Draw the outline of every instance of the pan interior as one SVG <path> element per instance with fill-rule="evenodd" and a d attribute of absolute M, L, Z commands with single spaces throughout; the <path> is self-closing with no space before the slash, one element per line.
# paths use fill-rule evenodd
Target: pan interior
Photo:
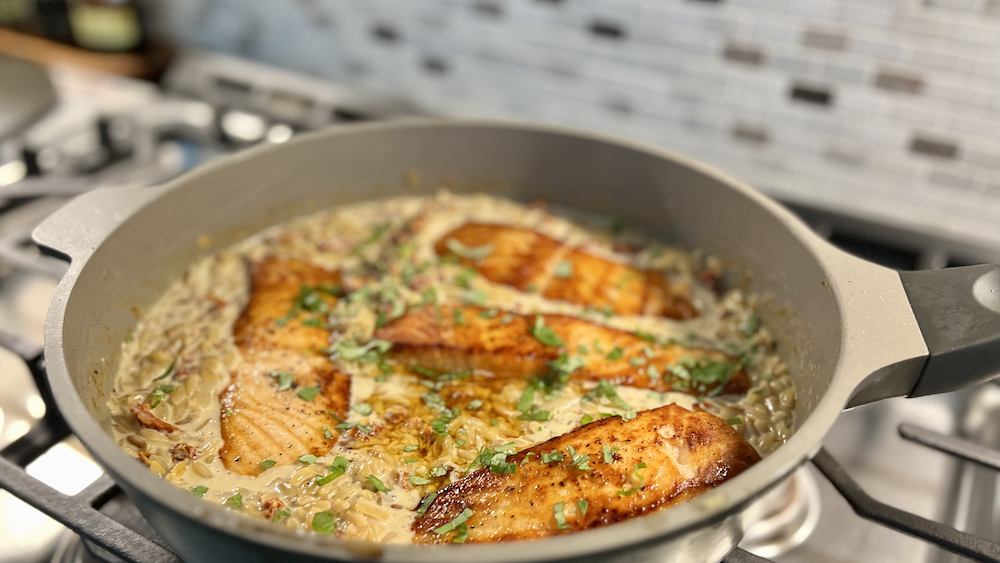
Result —
<path fill-rule="evenodd" d="M 65 358 L 73 384 L 91 416 L 110 434 L 110 416 L 103 397 L 110 390 L 121 342 L 145 309 L 198 257 L 230 245 L 263 228 L 315 209 L 401 194 L 431 194 L 444 185 L 456 193 L 485 192 L 525 201 L 541 197 L 553 203 L 620 218 L 644 227 L 674 244 L 707 250 L 721 257 L 729 267 L 726 281 L 762 295 L 759 315 L 780 342 L 779 351 L 797 380 L 796 424 L 801 426 L 823 396 L 835 371 L 840 350 L 840 314 L 822 267 L 799 233 L 803 227 L 759 196 L 714 173 L 684 159 L 592 137 L 498 125 L 425 124 L 412 126 L 362 128 L 349 133 L 309 135 L 280 147 L 254 151 L 179 179 L 171 188 L 120 226 L 94 253 L 79 274 L 67 303 L 63 336 Z M 109 439 L 104 447 L 116 447 Z"/>

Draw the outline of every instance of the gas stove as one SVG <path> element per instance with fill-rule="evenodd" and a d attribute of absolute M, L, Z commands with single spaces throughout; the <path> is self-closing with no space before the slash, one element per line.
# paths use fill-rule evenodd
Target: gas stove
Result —
<path fill-rule="evenodd" d="M 0 142 L 0 346 L 0 381 L 0 485 L 28 502 L 0 490 L 0 563 L 150 561 L 179 561 L 147 525 L 135 508 L 70 435 L 47 392 L 41 348 L 45 311 L 66 264 L 40 254 L 28 238 L 32 227 L 73 195 L 102 186 L 146 186 L 160 183 L 213 158 L 259 143 L 282 143 L 301 131 L 418 113 L 400 100 L 378 99 L 335 85 L 241 60 L 202 54 L 187 54 L 174 64 L 161 86 L 59 67 L 51 73 L 61 101 L 53 112 L 18 138 Z M 946 563 L 964 558 L 995 562 L 1000 555 L 1000 451 L 1000 385 L 991 384 L 935 397 L 889 400 L 843 413 L 816 458 L 746 512 L 751 525 L 740 547 L 726 557 L 727 562 L 832 563 L 855 561 Z M 848 250 L 895 268 L 939 267 L 992 259 L 926 237 L 798 206 L 795 210 L 821 234 Z"/>

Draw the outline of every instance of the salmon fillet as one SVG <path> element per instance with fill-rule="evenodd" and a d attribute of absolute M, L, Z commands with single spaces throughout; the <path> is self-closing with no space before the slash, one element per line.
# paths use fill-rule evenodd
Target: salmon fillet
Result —
<path fill-rule="evenodd" d="M 464 265 L 474 268 L 488 280 L 526 291 L 536 292 L 544 297 L 602 309 L 608 308 L 620 315 L 651 315 L 685 320 L 699 315 L 688 299 L 689 287 L 685 284 L 672 282 L 658 272 L 641 270 L 592 255 L 532 230 L 518 227 L 477 223 L 466 223 L 443 236 L 435 245 L 435 251 L 442 256 L 454 256 Z M 482 257 L 459 256 L 453 251 L 457 248 L 490 250 Z"/>
<path fill-rule="evenodd" d="M 595 381 L 606 380 L 612 383 L 660 391 L 681 391 L 696 395 L 711 393 L 721 384 L 723 393 L 746 393 L 750 385 L 750 379 L 732 358 L 721 352 L 672 344 L 658 346 L 628 332 L 603 326 L 580 318 L 551 314 L 527 316 L 468 306 L 430 306 L 407 313 L 376 331 L 375 338 L 388 341 L 393 345 L 389 353 L 392 358 L 408 365 L 417 365 L 441 372 L 455 372 L 470 369 L 488 370 L 498 377 L 520 378 L 547 375 L 550 363 L 564 353 L 580 356 L 586 362 L 571 377 Z M 532 334 L 538 320 L 563 342 L 562 346 L 546 345 Z M 677 375 L 677 371 L 694 374 L 688 381 Z M 675 368 L 685 363 L 702 367 Z"/>
<path fill-rule="evenodd" d="M 300 261 L 287 261 L 270 258 L 251 266 L 251 294 L 246 308 L 234 325 L 233 336 L 242 357 L 233 373 L 232 383 L 220 395 L 222 412 L 221 431 L 224 444 L 220 451 L 221 460 L 228 469 L 244 475 L 256 475 L 264 469 L 259 463 L 269 459 L 279 465 L 288 464 L 305 454 L 324 455 L 333 447 L 338 433 L 334 428 L 338 421 L 327 412 L 332 411 L 343 418 L 349 406 L 350 377 L 336 370 L 323 350 L 328 347 L 329 331 L 309 324 L 311 318 L 319 318 L 308 309 L 319 311 L 336 303 L 332 288 L 340 283 L 340 275 Z M 282 380 L 281 372 L 292 375 L 290 389 L 279 390 Z M 311 387 L 319 390 L 311 400 L 301 397 L 299 391 Z M 305 301 L 306 310 L 298 310 Z"/>
<path fill-rule="evenodd" d="M 417 516 L 413 524 L 414 543 L 451 543 L 459 532 L 434 532 L 457 518 L 467 509 L 472 512 L 465 523 L 469 542 L 494 542 L 539 538 L 606 525 L 683 502 L 725 481 L 759 461 L 761 457 L 740 434 L 720 418 L 705 412 L 694 413 L 674 404 L 643 412 L 627 423 L 617 416 L 594 422 L 510 456 L 507 461 L 517 464 L 514 473 L 497 473 L 487 466 L 439 490 L 424 514 Z M 543 463 L 541 456 L 554 451 L 563 455 L 562 459 Z M 575 464 L 570 447 L 580 456 L 590 456 L 586 463 Z M 556 503 L 562 503 L 562 526 L 556 516 Z M 581 510 L 580 501 L 586 501 L 586 511 Z"/>

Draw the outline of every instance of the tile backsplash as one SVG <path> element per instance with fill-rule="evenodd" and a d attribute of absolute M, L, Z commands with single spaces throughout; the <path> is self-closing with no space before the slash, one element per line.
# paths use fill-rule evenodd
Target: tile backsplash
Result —
<path fill-rule="evenodd" d="M 182 43 L 251 58 L 377 92 L 402 94 L 427 111 L 445 115 L 521 118 L 595 129 L 650 142 L 715 165 L 772 195 L 1000 249 L 1000 0 L 323 0 L 275 2 L 271 0 L 174 0 L 165 6 L 171 31 Z"/>

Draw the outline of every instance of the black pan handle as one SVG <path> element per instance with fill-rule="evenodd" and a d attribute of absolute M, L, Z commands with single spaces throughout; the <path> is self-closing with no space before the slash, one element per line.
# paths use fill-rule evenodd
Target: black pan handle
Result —
<path fill-rule="evenodd" d="M 952 391 L 984 381 L 1000 374 L 1000 263 L 928 271 L 900 272 L 900 278 L 929 352 L 921 374 L 909 396 L 920 396 Z"/>

